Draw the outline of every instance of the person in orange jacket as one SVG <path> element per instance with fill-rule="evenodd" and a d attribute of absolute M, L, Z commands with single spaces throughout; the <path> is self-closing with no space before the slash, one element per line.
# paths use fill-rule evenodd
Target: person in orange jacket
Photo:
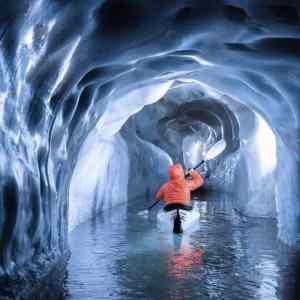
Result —
<path fill-rule="evenodd" d="M 176 164 L 170 166 L 168 171 L 170 180 L 163 185 L 157 193 L 156 196 L 159 199 L 164 201 L 165 205 L 164 210 L 169 211 L 175 209 L 192 210 L 191 201 L 191 191 L 195 190 L 203 185 L 204 181 L 203 178 L 196 170 L 192 169 L 190 173 L 192 179 L 185 179 L 185 174 L 183 168 L 181 164 Z"/>

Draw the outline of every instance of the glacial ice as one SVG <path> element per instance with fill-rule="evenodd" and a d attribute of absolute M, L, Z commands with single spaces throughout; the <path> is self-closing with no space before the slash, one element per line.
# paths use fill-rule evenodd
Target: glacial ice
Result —
<path fill-rule="evenodd" d="M 182 140 L 193 132 L 190 128 L 201 122 L 208 126 L 215 139 L 224 138 L 227 144 L 225 152 L 217 159 L 206 165 L 210 185 L 232 191 L 234 208 L 246 217 L 270 217 L 276 219 L 280 238 L 285 243 L 295 244 L 299 220 L 299 27 L 299 1 L 288 1 L 288 15 L 284 14 L 286 1 L 240 1 L 236 0 L 198 1 L 75 1 L 18 0 L 1 3 L 0 24 L 0 175 L 0 277 L 12 279 L 21 277 L 26 282 L 31 280 L 30 269 L 57 263 L 68 256 L 68 235 L 70 230 L 95 214 L 134 197 L 140 197 L 152 202 L 154 190 L 166 179 L 167 166 L 173 162 L 182 162 Z M 28 289 L 25 284 L 17 292 L 27 296 Z M 11 293 L 15 286 L 6 284 L 5 293 Z"/>
<path fill-rule="evenodd" d="M 96 214 L 104 210 L 108 210 L 120 204 L 127 202 L 127 187 L 129 166 L 127 146 L 122 137 L 117 134 L 105 139 L 101 136 L 96 128 L 89 134 L 81 148 L 78 161 L 74 170 L 70 185 L 69 200 L 69 230 L 71 231 L 74 227 L 92 217 L 96 217 Z"/>

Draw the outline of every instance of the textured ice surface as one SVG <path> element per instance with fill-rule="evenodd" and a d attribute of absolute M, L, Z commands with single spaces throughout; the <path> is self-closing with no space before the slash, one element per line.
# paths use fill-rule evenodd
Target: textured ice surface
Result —
<path fill-rule="evenodd" d="M 129 166 L 127 146 L 121 136 L 116 135 L 106 139 L 102 138 L 97 129 L 94 129 L 85 140 L 80 152 L 78 161 L 74 170 L 70 185 L 69 198 L 69 230 L 71 231 L 74 227 L 99 213 L 112 208 L 127 201 L 127 189 Z"/>
<path fill-rule="evenodd" d="M 175 161 L 181 161 L 181 142 L 185 135 L 190 133 L 185 125 L 198 120 L 212 127 L 217 137 L 225 137 L 228 147 L 223 155 L 207 166 L 213 184 L 229 188 L 236 187 L 236 209 L 246 216 L 277 217 L 280 237 L 283 241 L 293 243 L 299 216 L 299 134 L 299 1 L 268 0 L 238 1 L 114 1 L 68 1 L 20 0 L 0 2 L 0 175 L 0 274 L 21 274 L 25 264 L 29 266 L 40 257 L 48 257 L 54 260 L 65 253 L 68 247 L 68 217 L 78 219 L 68 211 L 68 207 L 75 208 L 69 201 L 70 182 L 82 154 L 81 147 L 89 133 L 96 127 L 108 138 L 116 134 L 131 115 L 142 110 L 143 106 L 157 101 L 169 103 L 150 117 L 143 112 L 137 119 L 138 139 L 128 146 L 130 163 L 136 157 L 140 157 L 140 168 L 150 170 L 141 163 L 149 164 L 148 156 L 137 152 L 153 153 L 155 168 L 160 175 L 155 179 L 150 172 L 146 175 L 154 181 L 145 189 L 150 194 L 162 180 L 170 157 Z M 129 131 L 135 136 L 135 128 L 129 126 Z M 147 121 L 143 128 L 141 118 Z M 151 113 L 150 105 L 145 111 Z M 116 161 L 114 167 L 122 166 Z M 157 170 L 162 160 L 164 165 Z M 101 174 L 108 173 L 94 169 Z"/>
<path fill-rule="evenodd" d="M 129 179 L 128 194 L 129 198 L 139 198 L 142 203 L 146 197 L 147 206 L 155 200 L 155 194 L 163 183 L 168 179 L 167 172 L 168 168 L 173 162 L 172 158 L 161 148 L 157 145 L 153 144 L 142 139 L 132 130 L 132 125 L 134 129 L 134 122 L 130 122 L 123 127 L 122 133 L 128 144 L 128 148 L 130 159 L 130 168 Z"/>

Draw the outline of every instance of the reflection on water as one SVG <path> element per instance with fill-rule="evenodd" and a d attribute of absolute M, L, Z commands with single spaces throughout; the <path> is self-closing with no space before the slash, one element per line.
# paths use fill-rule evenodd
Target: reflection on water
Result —
<path fill-rule="evenodd" d="M 282 244 L 277 238 L 276 222 L 269 220 L 252 219 L 248 221 L 237 215 L 225 205 L 212 202 L 198 204 L 202 216 L 197 229 L 181 236 L 177 236 L 156 228 L 155 219 L 155 213 L 148 218 L 142 218 L 136 214 L 142 207 L 137 207 L 136 203 L 130 203 L 130 207 L 124 206 L 117 211 L 105 214 L 92 221 L 80 226 L 71 233 L 70 240 L 72 255 L 69 265 L 66 283 L 66 299 L 173 299 L 177 300 L 186 299 L 251 299 L 284 300 L 293 299 L 293 290 L 295 283 L 295 278 L 293 274 L 293 265 L 298 251 Z"/>
<path fill-rule="evenodd" d="M 182 282 L 188 277 L 188 273 L 192 271 L 195 267 L 198 269 L 202 267 L 203 263 L 203 251 L 200 249 L 194 250 L 187 245 L 176 251 L 175 251 L 169 255 L 168 260 L 168 275 L 175 284 Z"/>

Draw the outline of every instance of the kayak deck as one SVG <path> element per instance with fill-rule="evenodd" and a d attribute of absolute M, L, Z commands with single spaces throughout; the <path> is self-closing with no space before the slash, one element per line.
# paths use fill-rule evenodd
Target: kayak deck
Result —
<path fill-rule="evenodd" d="M 179 209 L 179 213 L 181 222 L 182 230 L 184 231 L 190 228 L 194 225 L 195 225 L 199 222 L 200 216 L 199 210 L 194 205 L 194 208 L 190 211 Z M 176 216 L 177 212 L 176 209 L 167 212 L 162 209 L 158 212 L 157 217 L 157 223 L 159 227 L 160 228 L 169 230 L 171 233 L 173 230 L 174 224 L 174 220 Z"/>

